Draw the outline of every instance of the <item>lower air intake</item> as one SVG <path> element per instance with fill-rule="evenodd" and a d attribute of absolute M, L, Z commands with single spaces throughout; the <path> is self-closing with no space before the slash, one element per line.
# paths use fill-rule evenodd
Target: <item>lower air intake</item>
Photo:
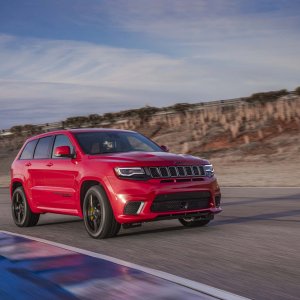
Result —
<path fill-rule="evenodd" d="M 164 194 L 158 195 L 154 200 L 151 206 L 151 212 L 162 212 L 179 211 L 183 211 L 201 209 L 209 208 L 210 200 L 211 196 L 209 192 L 194 192 L 184 193 Z"/>

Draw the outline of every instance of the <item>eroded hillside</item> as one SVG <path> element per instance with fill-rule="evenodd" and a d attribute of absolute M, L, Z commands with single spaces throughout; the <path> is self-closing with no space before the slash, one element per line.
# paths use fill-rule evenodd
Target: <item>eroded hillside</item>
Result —
<path fill-rule="evenodd" d="M 228 102 L 223 101 L 213 105 L 201 105 L 179 104 L 167 109 L 146 108 L 102 116 L 94 115 L 87 117 L 70 118 L 63 122 L 55 124 L 61 127 L 67 128 L 76 127 L 111 127 L 138 131 L 151 138 L 159 144 L 167 145 L 173 153 L 188 153 L 207 158 L 214 162 L 223 182 L 228 185 L 299 185 L 298 181 L 290 182 L 283 174 L 287 168 L 300 176 L 300 98 L 297 94 L 289 94 L 283 96 L 270 98 L 265 101 L 242 99 Z M 2 135 L 0 141 L 1 176 L 3 185 L 11 161 L 27 136 L 51 129 L 51 124 L 45 124 L 44 127 L 27 125 L 27 127 L 12 128 L 12 135 Z M 240 178 L 244 175 L 248 177 L 248 184 L 243 184 Z M 281 177 L 272 178 L 277 169 Z M 233 174 L 231 178 L 237 177 L 232 181 L 228 175 L 229 170 Z M 262 175 L 255 178 L 252 175 L 256 173 Z M 268 175 L 269 181 L 265 180 Z M 253 178 L 250 181 L 250 174 Z"/>

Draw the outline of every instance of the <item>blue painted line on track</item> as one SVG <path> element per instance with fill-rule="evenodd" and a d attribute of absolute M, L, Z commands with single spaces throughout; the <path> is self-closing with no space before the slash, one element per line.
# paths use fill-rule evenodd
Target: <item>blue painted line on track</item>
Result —
<path fill-rule="evenodd" d="M 151 274 L 129 267 L 103 259 L 76 252 L 53 245 L 30 239 L 0 232 L 0 299 L 41 299 L 45 300 L 50 299 L 119 299 L 123 300 L 148 299 L 206 299 L 219 299 Z"/>

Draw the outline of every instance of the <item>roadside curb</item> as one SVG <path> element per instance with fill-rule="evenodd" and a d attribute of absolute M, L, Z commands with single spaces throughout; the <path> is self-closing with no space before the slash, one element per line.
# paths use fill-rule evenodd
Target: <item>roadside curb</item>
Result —
<path fill-rule="evenodd" d="M 50 245 L 55 246 L 67 250 L 92 257 L 101 259 L 109 262 L 127 267 L 133 269 L 138 270 L 143 272 L 157 277 L 179 285 L 201 293 L 208 296 L 221 300 L 249 300 L 249 298 L 242 297 L 226 291 L 216 288 L 194 281 L 190 280 L 174 275 L 165 272 L 142 266 L 122 260 L 105 255 L 100 254 L 86 250 L 70 246 L 55 242 L 53 242 L 43 239 L 15 233 L 7 231 L 0 230 L 1 233 L 3 233 L 20 237 Z"/>

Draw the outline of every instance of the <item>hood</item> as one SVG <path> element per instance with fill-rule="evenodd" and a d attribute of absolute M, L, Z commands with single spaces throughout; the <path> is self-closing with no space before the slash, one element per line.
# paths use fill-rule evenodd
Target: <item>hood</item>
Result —
<path fill-rule="evenodd" d="M 118 163 L 122 163 L 130 165 L 143 166 L 153 166 L 162 165 L 166 166 L 179 165 L 201 165 L 209 163 L 208 161 L 200 158 L 189 155 L 183 154 L 176 154 L 164 152 L 126 152 L 124 153 L 118 153 L 95 155 L 89 155 L 89 159 L 102 161 L 103 162 Z"/>

